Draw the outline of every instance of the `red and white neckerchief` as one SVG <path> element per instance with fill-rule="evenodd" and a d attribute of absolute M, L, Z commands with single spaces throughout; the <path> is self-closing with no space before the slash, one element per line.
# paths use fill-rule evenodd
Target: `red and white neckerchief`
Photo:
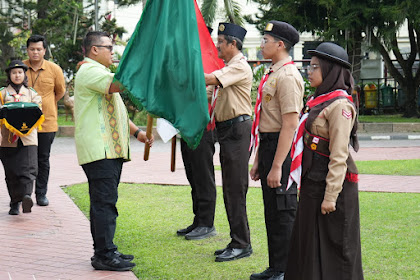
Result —
<path fill-rule="evenodd" d="M 304 148 L 303 137 L 305 126 L 309 113 L 310 109 L 318 105 L 331 99 L 339 96 L 343 96 L 347 97 L 352 102 L 352 98 L 345 90 L 337 90 L 319 96 L 315 98 L 311 97 L 307 103 L 303 111 L 301 112 L 300 119 L 297 131 L 295 134 L 292 146 L 291 154 L 292 160 L 289 178 L 288 183 L 286 190 L 288 190 L 293 183 L 293 182 L 297 182 L 297 187 L 299 190 L 301 185 L 302 165 L 303 150 Z"/>
<path fill-rule="evenodd" d="M 209 109 L 210 121 L 208 125 L 207 126 L 207 130 L 214 130 L 215 128 L 215 110 L 216 102 L 220 88 L 220 86 L 215 86 L 212 96 L 212 99 L 211 104 L 208 105 Z M 239 59 L 242 60 L 242 59 L 246 60 L 246 58 L 247 57 L 243 56 Z"/>
<path fill-rule="evenodd" d="M 212 100 L 210 104 L 209 105 L 208 104 L 209 108 L 210 121 L 207 126 L 207 130 L 214 130 L 215 128 L 215 108 L 216 102 L 218 95 L 219 90 L 219 86 L 216 86 L 213 91 L 212 96 Z"/>
<path fill-rule="evenodd" d="M 254 146 L 254 151 L 256 151 L 258 146 L 259 124 L 260 121 L 261 105 L 263 93 L 263 89 L 269 77 L 269 75 L 274 71 L 270 68 L 264 75 L 262 79 L 258 88 L 258 92 L 257 96 L 256 103 L 254 110 L 254 118 L 252 126 L 251 135 L 251 140 L 249 148 L 250 152 Z M 291 64 L 295 64 L 293 63 L 295 62 L 291 61 L 282 65 L 280 68 L 286 65 Z"/>

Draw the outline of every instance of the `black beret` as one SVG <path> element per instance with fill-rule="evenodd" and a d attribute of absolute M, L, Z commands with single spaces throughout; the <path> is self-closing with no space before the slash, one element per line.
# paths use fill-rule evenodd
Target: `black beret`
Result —
<path fill-rule="evenodd" d="M 351 64 L 349 62 L 348 55 L 346 51 L 340 46 L 336 44 L 329 42 L 324 42 L 319 45 L 315 50 L 308 50 L 308 54 L 322 58 L 327 60 L 341 65 L 347 68 L 351 68 Z"/>
<path fill-rule="evenodd" d="M 6 69 L 6 72 L 8 72 L 12 69 L 17 68 L 23 68 L 25 72 L 26 71 L 28 70 L 28 66 L 21 61 L 19 60 L 12 60 L 9 65 Z"/>
<path fill-rule="evenodd" d="M 212 33 L 213 29 L 211 27 L 207 26 L 207 28 L 210 34 Z"/>
<path fill-rule="evenodd" d="M 218 35 L 226 35 L 233 36 L 239 39 L 243 42 L 246 34 L 247 32 L 247 30 L 240 26 L 230 23 L 219 23 L 218 31 Z"/>
<path fill-rule="evenodd" d="M 288 43 L 292 46 L 294 46 L 298 41 L 299 43 L 299 34 L 297 30 L 291 25 L 285 22 L 277 21 L 273 20 L 269 22 L 268 22 L 264 30 L 264 33 L 280 39 Z"/>

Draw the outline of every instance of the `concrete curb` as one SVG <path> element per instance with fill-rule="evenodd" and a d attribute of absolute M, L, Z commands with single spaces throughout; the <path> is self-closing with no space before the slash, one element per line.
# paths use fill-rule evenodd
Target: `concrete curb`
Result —
<path fill-rule="evenodd" d="M 412 135 L 408 134 L 399 134 L 395 135 L 359 135 L 358 138 L 360 141 L 377 140 L 420 140 L 420 134 L 416 134 Z"/>

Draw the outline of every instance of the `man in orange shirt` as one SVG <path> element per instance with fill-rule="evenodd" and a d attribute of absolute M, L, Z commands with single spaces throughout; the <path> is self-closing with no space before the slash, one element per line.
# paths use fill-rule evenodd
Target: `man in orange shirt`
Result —
<path fill-rule="evenodd" d="M 47 47 L 47 42 L 44 36 L 38 35 L 32 35 L 27 41 L 27 52 L 30 59 L 23 61 L 29 68 L 27 72 L 28 80 L 28 85 L 33 88 L 42 98 L 42 109 L 45 117 L 45 121 L 42 125 L 42 129 L 38 134 L 38 175 L 36 181 L 36 186 L 35 191 L 37 204 L 41 206 L 46 206 L 50 203 L 46 197 L 50 166 L 49 162 L 50 150 L 58 127 L 57 120 L 57 103 L 64 95 L 66 88 L 62 69 L 54 63 L 44 59 Z"/>

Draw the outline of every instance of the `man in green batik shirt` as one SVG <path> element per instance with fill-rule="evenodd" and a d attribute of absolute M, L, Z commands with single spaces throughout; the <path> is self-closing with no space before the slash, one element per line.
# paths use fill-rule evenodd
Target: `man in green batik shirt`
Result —
<path fill-rule="evenodd" d="M 112 64 L 113 48 L 112 41 L 106 33 L 95 31 L 87 34 L 82 45 L 86 56 L 75 77 L 75 137 L 78 160 L 88 178 L 90 199 L 90 216 L 91 232 L 93 239 L 94 255 L 91 259 L 92 266 L 98 270 L 105 270 L 124 271 L 132 269 L 135 265 L 132 261 L 134 256 L 120 253 L 113 241 L 118 213 L 116 207 L 118 191 L 123 162 L 130 160 L 129 138 L 132 134 L 137 140 L 152 145 L 154 138 L 148 139 L 145 132 L 139 129 L 134 123 L 129 120 L 127 111 L 119 93 L 121 90 L 117 84 L 113 83 L 113 75 L 108 68 Z"/>

